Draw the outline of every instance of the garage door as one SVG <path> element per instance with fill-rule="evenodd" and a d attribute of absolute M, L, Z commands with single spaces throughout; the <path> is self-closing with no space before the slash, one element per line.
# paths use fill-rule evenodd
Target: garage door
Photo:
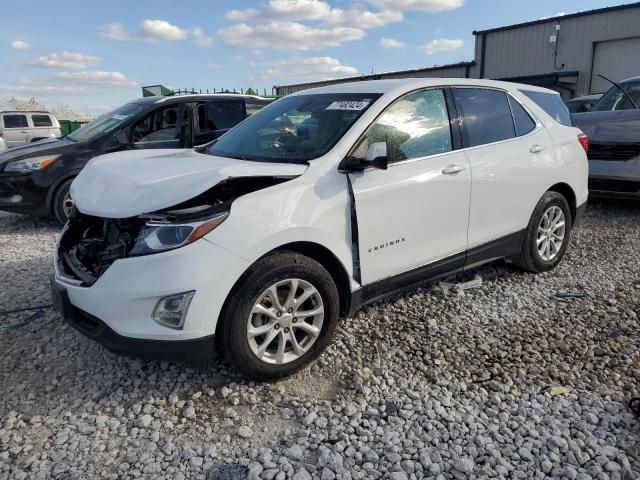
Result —
<path fill-rule="evenodd" d="M 596 43 L 595 47 L 593 68 L 592 72 L 591 93 L 601 93 L 607 91 L 612 85 L 597 75 L 602 74 L 615 81 L 618 81 L 640 75 L 640 37 L 630 39 L 616 40 Z"/>

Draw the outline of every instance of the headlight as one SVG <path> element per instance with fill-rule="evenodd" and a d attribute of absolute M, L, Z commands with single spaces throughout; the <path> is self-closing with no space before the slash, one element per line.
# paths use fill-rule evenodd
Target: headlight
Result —
<path fill-rule="evenodd" d="M 166 223 L 150 221 L 146 223 L 140 232 L 129 255 L 134 256 L 146 255 L 178 248 L 192 243 L 206 235 L 222 223 L 228 217 L 229 211 L 216 215 L 207 219 L 190 223 Z"/>
<path fill-rule="evenodd" d="M 55 162 L 55 160 L 61 155 L 47 155 L 9 162 L 6 166 L 4 172 L 16 172 L 18 173 L 35 171 L 43 169 Z"/>

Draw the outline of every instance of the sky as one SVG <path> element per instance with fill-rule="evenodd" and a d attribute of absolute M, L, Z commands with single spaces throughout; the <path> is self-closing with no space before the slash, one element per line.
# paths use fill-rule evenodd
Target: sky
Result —
<path fill-rule="evenodd" d="M 78 112 L 100 114 L 141 95 L 141 86 L 161 84 L 173 89 L 265 89 L 269 92 L 276 85 L 446 64 L 473 60 L 474 42 L 473 31 L 625 3 L 612 0 L 224 0 L 152 0 L 66 1 L 31 0 L 27 2 L 6 2 L 0 9 L 0 102 L 10 97 L 29 98 L 33 96 L 47 105 L 69 105 Z"/>

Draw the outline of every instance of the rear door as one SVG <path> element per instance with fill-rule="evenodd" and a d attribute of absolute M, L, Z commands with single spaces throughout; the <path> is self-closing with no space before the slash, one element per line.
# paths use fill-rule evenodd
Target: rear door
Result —
<path fill-rule="evenodd" d="M 46 114 L 34 114 L 36 113 L 30 115 L 33 127 L 31 137 L 33 139 L 37 139 L 50 138 L 52 135 L 57 136 L 56 131 L 53 120 L 50 115 Z"/>
<path fill-rule="evenodd" d="M 526 228 L 534 208 L 545 189 L 549 171 L 555 168 L 554 146 L 550 135 L 516 99 L 504 91 L 477 87 L 458 87 L 453 90 L 457 109 L 461 118 L 462 140 L 472 171 L 472 186 L 469 227 L 469 250 L 496 241 L 507 241 L 511 234 L 517 234 Z"/>
<path fill-rule="evenodd" d="M 224 99 L 222 100 L 213 100 L 198 103 L 196 109 L 196 121 L 195 144 L 200 145 L 207 143 L 217 138 L 242 121 L 247 115 L 244 101 L 240 99 Z"/>
<path fill-rule="evenodd" d="M 359 173 L 350 173 L 357 215 L 362 283 L 366 285 L 392 276 L 407 274 L 402 283 L 411 283 L 419 277 L 430 276 L 462 266 L 467 245 L 467 233 L 471 184 L 471 173 L 465 153 L 454 149 L 453 132 L 444 89 L 427 89 L 406 95 L 392 104 L 367 131 L 354 153 L 355 157 L 364 157 L 370 143 L 386 142 L 389 163 L 388 170 L 369 169 Z"/>
<path fill-rule="evenodd" d="M 4 128 L 3 133 L 5 141 L 8 147 L 18 146 L 26 143 L 30 135 L 30 129 L 26 114 L 10 113 L 12 114 L 3 114 L 2 116 Z"/>
<path fill-rule="evenodd" d="M 130 130 L 130 139 L 132 148 L 140 149 L 173 148 L 189 148 L 193 145 L 192 138 L 192 119 L 191 110 L 187 104 L 173 104 L 157 108 L 134 123 Z"/>

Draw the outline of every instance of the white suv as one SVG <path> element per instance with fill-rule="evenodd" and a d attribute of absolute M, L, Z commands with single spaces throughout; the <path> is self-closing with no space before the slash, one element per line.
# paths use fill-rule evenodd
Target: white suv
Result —
<path fill-rule="evenodd" d="M 562 124 L 569 115 L 557 92 L 530 86 L 482 80 L 445 79 L 414 79 L 350 83 L 304 91 L 285 97 L 252 116 L 217 140 L 195 150 L 163 150 L 115 153 L 93 159 L 72 184 L 71 192 L 77 206 L 57 243 L 52 291 L 57 307 L 71 324 L 114 352 L 205 365 L 212 356 L 215 344 L 222 348 L 230 364 L 249 377 L 264 380 L 280 378 L 299 369 L 317 357 L 329 343 L 338 322 L 366 304 L 430 280 L 507 257 L 526 270 L 540 272 L 554 268 L 565 254 L 571 231 L 587 202 L 587 140 L 579 130 Z"/>
<path fill-rule="evenodd" d="M 45 111 L 0 111 L 0 149 L 18 146 L 49 138 L 56 138 L 62 136 L 60 125 L 55 116 Z"/>

